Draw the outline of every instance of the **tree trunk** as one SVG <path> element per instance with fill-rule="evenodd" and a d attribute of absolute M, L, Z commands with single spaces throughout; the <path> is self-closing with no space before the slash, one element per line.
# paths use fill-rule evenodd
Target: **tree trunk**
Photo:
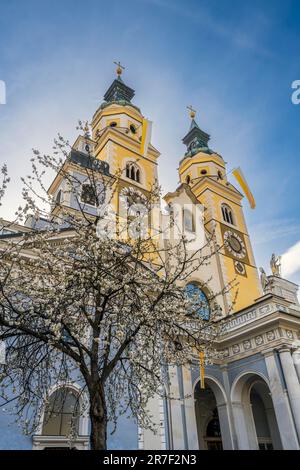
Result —
<path fill-rule="evenodd" d="M 102 385 L 98 383 L 96 387 L 93 388 L 93 392 L 90 395 L 90 411 L 91 429 L 90 440 L 91 450 L 105 450 L 107 447 L 107 416 L 105 399 L 104 395 L 104 391 Z"/>

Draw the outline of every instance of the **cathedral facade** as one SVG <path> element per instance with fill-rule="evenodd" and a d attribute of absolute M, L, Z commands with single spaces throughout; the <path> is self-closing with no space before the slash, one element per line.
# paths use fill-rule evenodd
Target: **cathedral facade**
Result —
<path fill-rule="evenodd" d="M 192 109 L 190 127 L 183 140 L 186 150 L 179 162 L 180 186 L 163 197 L 167 204 L 192 205 L 201 207 L 203 229 L 205 233 L 215 233 L 215 244 L 221 248 L 214 253 L 208 266 L 199 269 L 188 282 L 188 287 L 197 291 L 206 304 L 205 315 L 210 316 L 210 292 L 220 292 L 218 304 L 225 320 L 224 332 L 218 339 L 217 349 L 222 352 L 222 358 L 204 368 L 204 388 L 200 386 L 200 371 L 198 359 L 189 367 L 170 367 L 168 373 L 169 378 L 168 393 L 173 399 L 154 397 L 149 404 L 158 432 L 139 428 L 134 421 L 120 420 L 116 434 L 109 442 L 109 448 L 196 450 L 230 449 L 234 450 L 255 449 L 300 449 L 300 307 L 297 296 L 298 286 L 281 277 L 279 259 L 272 257 L 272 276 L 258 273 L 243 210 L 241 192 L 228 181 L 225 160 L 209 146 L 210 136 L 199 127 L 195 119 L 195 113 Z M 70 171 L 76 173 L 82 197 L 87 203 L 89 213 L 93 215 L 95 211 L 84 181 L 84 172 L 79 169 L 85 167 L 88 154 L 92 154 L 102 175 L 108 179 L 121 171 L 120 184 L 113 204 L 118 211 L 118 198 L 129 190 L 145 195 L 158 180 L 159 152 L 150 142 L 144 155 L 140 151 L 143 138 L 143 116 L 139 108 L 133 104 L 134 90 L 123 83 L 120 66 L 117 77 L 104 95 L 104 101 L 96 111 L 91 122 L 92 134 L 79 136 L 73 146 L 67 164 Z M 0 448 L 42 449 L 46 447 L 66 447 L 64 435 L 50 435 L 43 432 L 43 423 L 38 434 L 26 438 L 1 409 L 0 418 Z M 66 191 L 64 179 L 58 174 L 50 186 L 49 193 L 53 198 L 74 211 L 78 209 L 76 199 Z M 6 237 L 13 233 L 42 229 L 46 220 L 29 217 L 24 227 L 11 225 L 0 237 Z M 88 417 L 84 416 L 80 419 L 79 435 L 75 445 L 78 449 L 88 449 Z M 224 287 L 234 281 L 236 288 L 228 290 Z"/>

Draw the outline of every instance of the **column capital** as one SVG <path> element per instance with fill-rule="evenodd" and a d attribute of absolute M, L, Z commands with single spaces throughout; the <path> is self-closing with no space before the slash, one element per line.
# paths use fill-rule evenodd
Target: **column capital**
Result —
<path fill-rule="evenodd" d="M 232 400 L 231 405 L 236 407 L 243 408 L 243 403 L 240 401 L 233 401 Z"/>
<path fill-rule="evenodd" d="M 291 353 L 291 348 L 292 350 L 291 346 L 287 345 L 283 345 L 279 347 L 278 350 L 279 353 L 283 353 L 287 352 Z"/>
<path fill-rule="evenodd" d="M 271 348 L 261 351 L 261 354 L 265 356 L 266 357 L 275 355 L 274 354 L 275 350 L 272 348 Z"/>
<path fill-rule="evenodd" d="M 217 407 L 218 409 L 227 408 L 227 403 L 226 402 L 222 402 L 222 403 L 217 404 Z"/>

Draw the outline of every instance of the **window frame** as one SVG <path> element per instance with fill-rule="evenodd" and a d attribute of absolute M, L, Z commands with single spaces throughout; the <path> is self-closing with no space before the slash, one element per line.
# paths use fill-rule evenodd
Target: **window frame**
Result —
<path fill-rule="evenodd" d="M 56 196 L 55 197 L 55 205 L 61 205 L 61 204 L 63 200 L 62 193 L 62 189 L 60 188 L 57 192 Z"/>
<path fill-rule="evenodd" d="M 48 396 L 49 397 L 60 389 L 65 388 L 69 389 L 73 394 L 77 394 L 79 411 L 78 415 L 79 421 L 78 435 L 73 438 L 70 444 L 70 437 L 60 436 L 42 435 L 46 404 L 45 402 L 40 417 L 37 433 L 32 436 L 32 450 L 43 450 L 46 448 L 52 448 L 59 447 L 63 449 L 69 448 L 71 443 L 73 448 L 79 450 L 89 450 L 90 446 L 89 425 L 88 404 L 89 403 L 87 394 L 83 391 L 81 386 L 77 383 L 71 382 L 67 383 L 59 382 L 49 390 Z"/>
<path fill-rule="evenodd" d="M 187 292 L 188 286 L 193 286 L 193 289 L 198 289 L 200 295 L 204 296 L 207 306 L 208 307 L 200 307 L 196 310 L 198 311 L 192 313 L 193 316 L 197 315 L 200 318 L 205 321 L 210 321 L 212 312 L 210 303 L 209 298 L 205 291 L 197 281 L 189 281 L 185 286 L 186 295 L 188 296 L 190 294 Z M 203 312 L 206 314 L 202 316 L 199 312 L 200 308 L 202 309 L 203 310 L 207 310 L 207 312 Z"/>
<path fill-rule="evenodd" d="M 183 221 L 183 232 L 185 233 L 187 232 L 191 234 L 195 234 L 196 230 L 195 224 L 195 220 L 193 212 L 191 210 L 184 208 L 183 209 L 182 213 Z M 187 218 L 186 216 L 188 213 L 191 218 L 191 223 L 192 227 L 191 229 L 187 228 L 186 223 Z"/>
<path fill-rule="evenodd" d="M 135 162 L 129 161 L 125 163 L 125 175 L 129 180 L 141 185 L 142 185 L 142 171 L 139 165 L 138 166 Z M 131 175 L 133 171 L 134 172 L 134 176 L 132 179 Z"/>
<path fill-rule="evenodd" d="M 62 428 L 66 425 L 64 422 L 64 418 L 68 416 L 72 417 L 74 413 L 66 411 L 64 411 L 66 404 L 67 397 L 70 395 L 75 398 L 76 416 L 75 415 L 76 423 L 76 431 L 78 436 L 80 436 L 80 398 L 79 393 L 72 388 L 66 386 L 64 387 L 59 387 L 52 392 L 49 397 L 49 403 L 44 406 L 44 411 L 42 421 L 41 435 L 45 437 L 53 436 L 61 438 L 66 438 L 69 436 L 62 433 Z M 48 434 L 45 433 L 45 428 L 49 423 L 50 418 L 55 418 L 59 415 L 59 421 L 58 425 L 59 429 L 59 434 L 50 433 Z M 60 401 L 60 397 L 56 398 L 54 396 L 61 393 L 65 394 L 62 404 Z M 47 410 L 47 406 L 53 406 L 49 413 Z M 58 404 L 58 406 L 62 405 L 60 410 L 58 411 L 55 409 Z M 51 405 L 51 398 L 54 397 L 54 401 Z M 71 430 L 71 423 L 70 425 L 69 425 Z M 55 402 L 57 399 L 58 403 Z M 46 416 L 49 414 L 50 416 Z M 48 421 L 45 420 L 48 419 Z"/>
<path fill-rule="evenodd" d="M 96 194 L 95 197 L 95 203 L 93 204 L 91 204 L 87 202 L 83 201 L 82 197 L 83 187 L 84 186 L 88 186 L 92 187 L 92 185 L 90 183 L 84 182 L 82 183 L 81 184 L 81 188 L 80 186 L 81 192 L 80 190 L 80 195 L 79 199 L 80 203 L 90 207 L 94 208 L 98 207 L 96 205 Z"/>
<path fill-rule="evenodd" d="M 236 226 L 234 211 L 232 209 L 227 203 L 222 203 L 221 206 L 221 210 L 223 221 L 227 224 L 231 225 L 232 226 Z"/>

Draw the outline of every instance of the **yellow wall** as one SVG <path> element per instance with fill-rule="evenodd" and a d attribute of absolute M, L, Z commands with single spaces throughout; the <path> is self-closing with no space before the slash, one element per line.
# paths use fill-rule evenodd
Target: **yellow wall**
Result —
<path fill-rule="evenodd" d="M 247 250 L 247 260 L 243 260 L 247 276 L 236 273 L 233 259 L 223 247 L 215 264 L 221 267 L 223 285 L 234 281 L 239 285 L 227 295 L 227 305 L 231 305 L 235 297 L 236 288 L 238 291 L 238 295 L 234 310 L 237 311 L 251 304 L 262 294 L 258 275 L 241 203 L 242 196 L 227 180 L 225 162 L 219 154 L 199 153 L 195 156 L 183 159 L 180 164 L 179 173 L 181 182 L 185 182 L 188 175 L 191 180 L 190 186 L 199 202 L 205 206 L 205 220 L 207 230 L 211 231 L 215 225 L 217 242 L 221 247 L 224 242 L 221 227 L 227 224 L 223 219 L 221 208 L 222 203 L 228 204 L 232 209 L 235 219 L 235 226 L 228 225 L 228 229 L 241 233 Z M 122 106 L 112 103 L 103 109 L 99 108 L 94 115 L 92 123 L 92 137 L 95 142 L 94 151 L 95 158 L 109 162 L 111 174 L 119 177 L 118 188 L 113 201 L 117 209 L 119 191 L 124 187 L 129 186 L 146 193 L 157 180 L 157 160 L 160 153 L 150 145 L 146 156 L 141 155 L 140 150 L 143 117 L 139 110 L 130 104 Z M 126 162 L 133 162 L 139 166 L 141 174 L 140 182 L 136 182 L 126 177 Z M 131 123 L 136 127 L 136 134 L 130 131 Z M 113 121 L 117 123 L 116 128 L 108 125 Z M 212 275 L 220 277 L 220 272 L 216 271 Z M 219 172 L 223 175 L 222 179 L 218 178 Z M 201 174 L 205 169 L 206 175 Z"/>
<path fill-rule="evenodd" d="M 122 106 L 113 104 L 106 107 L 102 110 L 98 110 L 95 114 L 92 123 L 92 128 L 93 138 L 97 143 L 95 147 L 95 158 L 109 162 L 111 174 L 118 176 L 132 186 L 146 190 L 150 189 L 157 179 L 157 165 L 156 161 L 160 153 L 150 146 L 146 156 L 142 156 L 140 152 L 140 141 L 142 133 L 142 126 L 143 116 L 137 109 L 130 105 Z M 125 169 L 128 162 L 135 162 L 141 170 L 141 179 L 140 183 L 132 181 L 131 179 L 127 178 Z M 111 121 L 117 122 L 117 127 L 108 127 Z M 132 133 L 129 126 L 133 124 L 136 129 L 136 133 Z M 100 132 L 100 138 L 97 138 L 97 131 Z"/>
<path fill-rule="evenodd" d="M 210 231 L 215 230 L 217 242 L 221 248 L 224 244 L 221 228 L 221 225 L 226 226 L 234 233 L 241 232 L 245 243 L 248 259 L 243 261 L 246 271 L 247 276 L 241 275 L 237 273 L 234 265 L 234 259 L 227 254 L 225 248 L 221 249 L 219 258 L 221 266 L 224 284 L 227 285 L 232 281 L 237 286 L 227 294 L 228 305 L 231 306 L 235 300 L 233 310 L 238 311 L 252 304 L 256 299 L 262 295 L 261 287 L 252 249 L 251 243 L 244 217 L 241 201 L 243 196 L 231 185 L 228 182 L 226 176 L 221 180 L 216 178 L 218 170 L 222 171 L 223 176 L 226 173 L 225 164 L 221 156 L 215 154 L 211 155 L 200 153 L 193 157 L 184 159 L 181 163 L 179 170 L 180 178 L 183 183 L 186 179 L 186 175 L 190 175 L 192 179 L 191 187 L 198 200 L 205 206 L 205 216 L 206 228 Z M 221 207 L 224 203 L 230 206 L 234 215 L 235 221 L 234 225 L 226 223 L 223 218 Z M 205 168 L 208 173 L 202 176 L 200 171 Z"/>

